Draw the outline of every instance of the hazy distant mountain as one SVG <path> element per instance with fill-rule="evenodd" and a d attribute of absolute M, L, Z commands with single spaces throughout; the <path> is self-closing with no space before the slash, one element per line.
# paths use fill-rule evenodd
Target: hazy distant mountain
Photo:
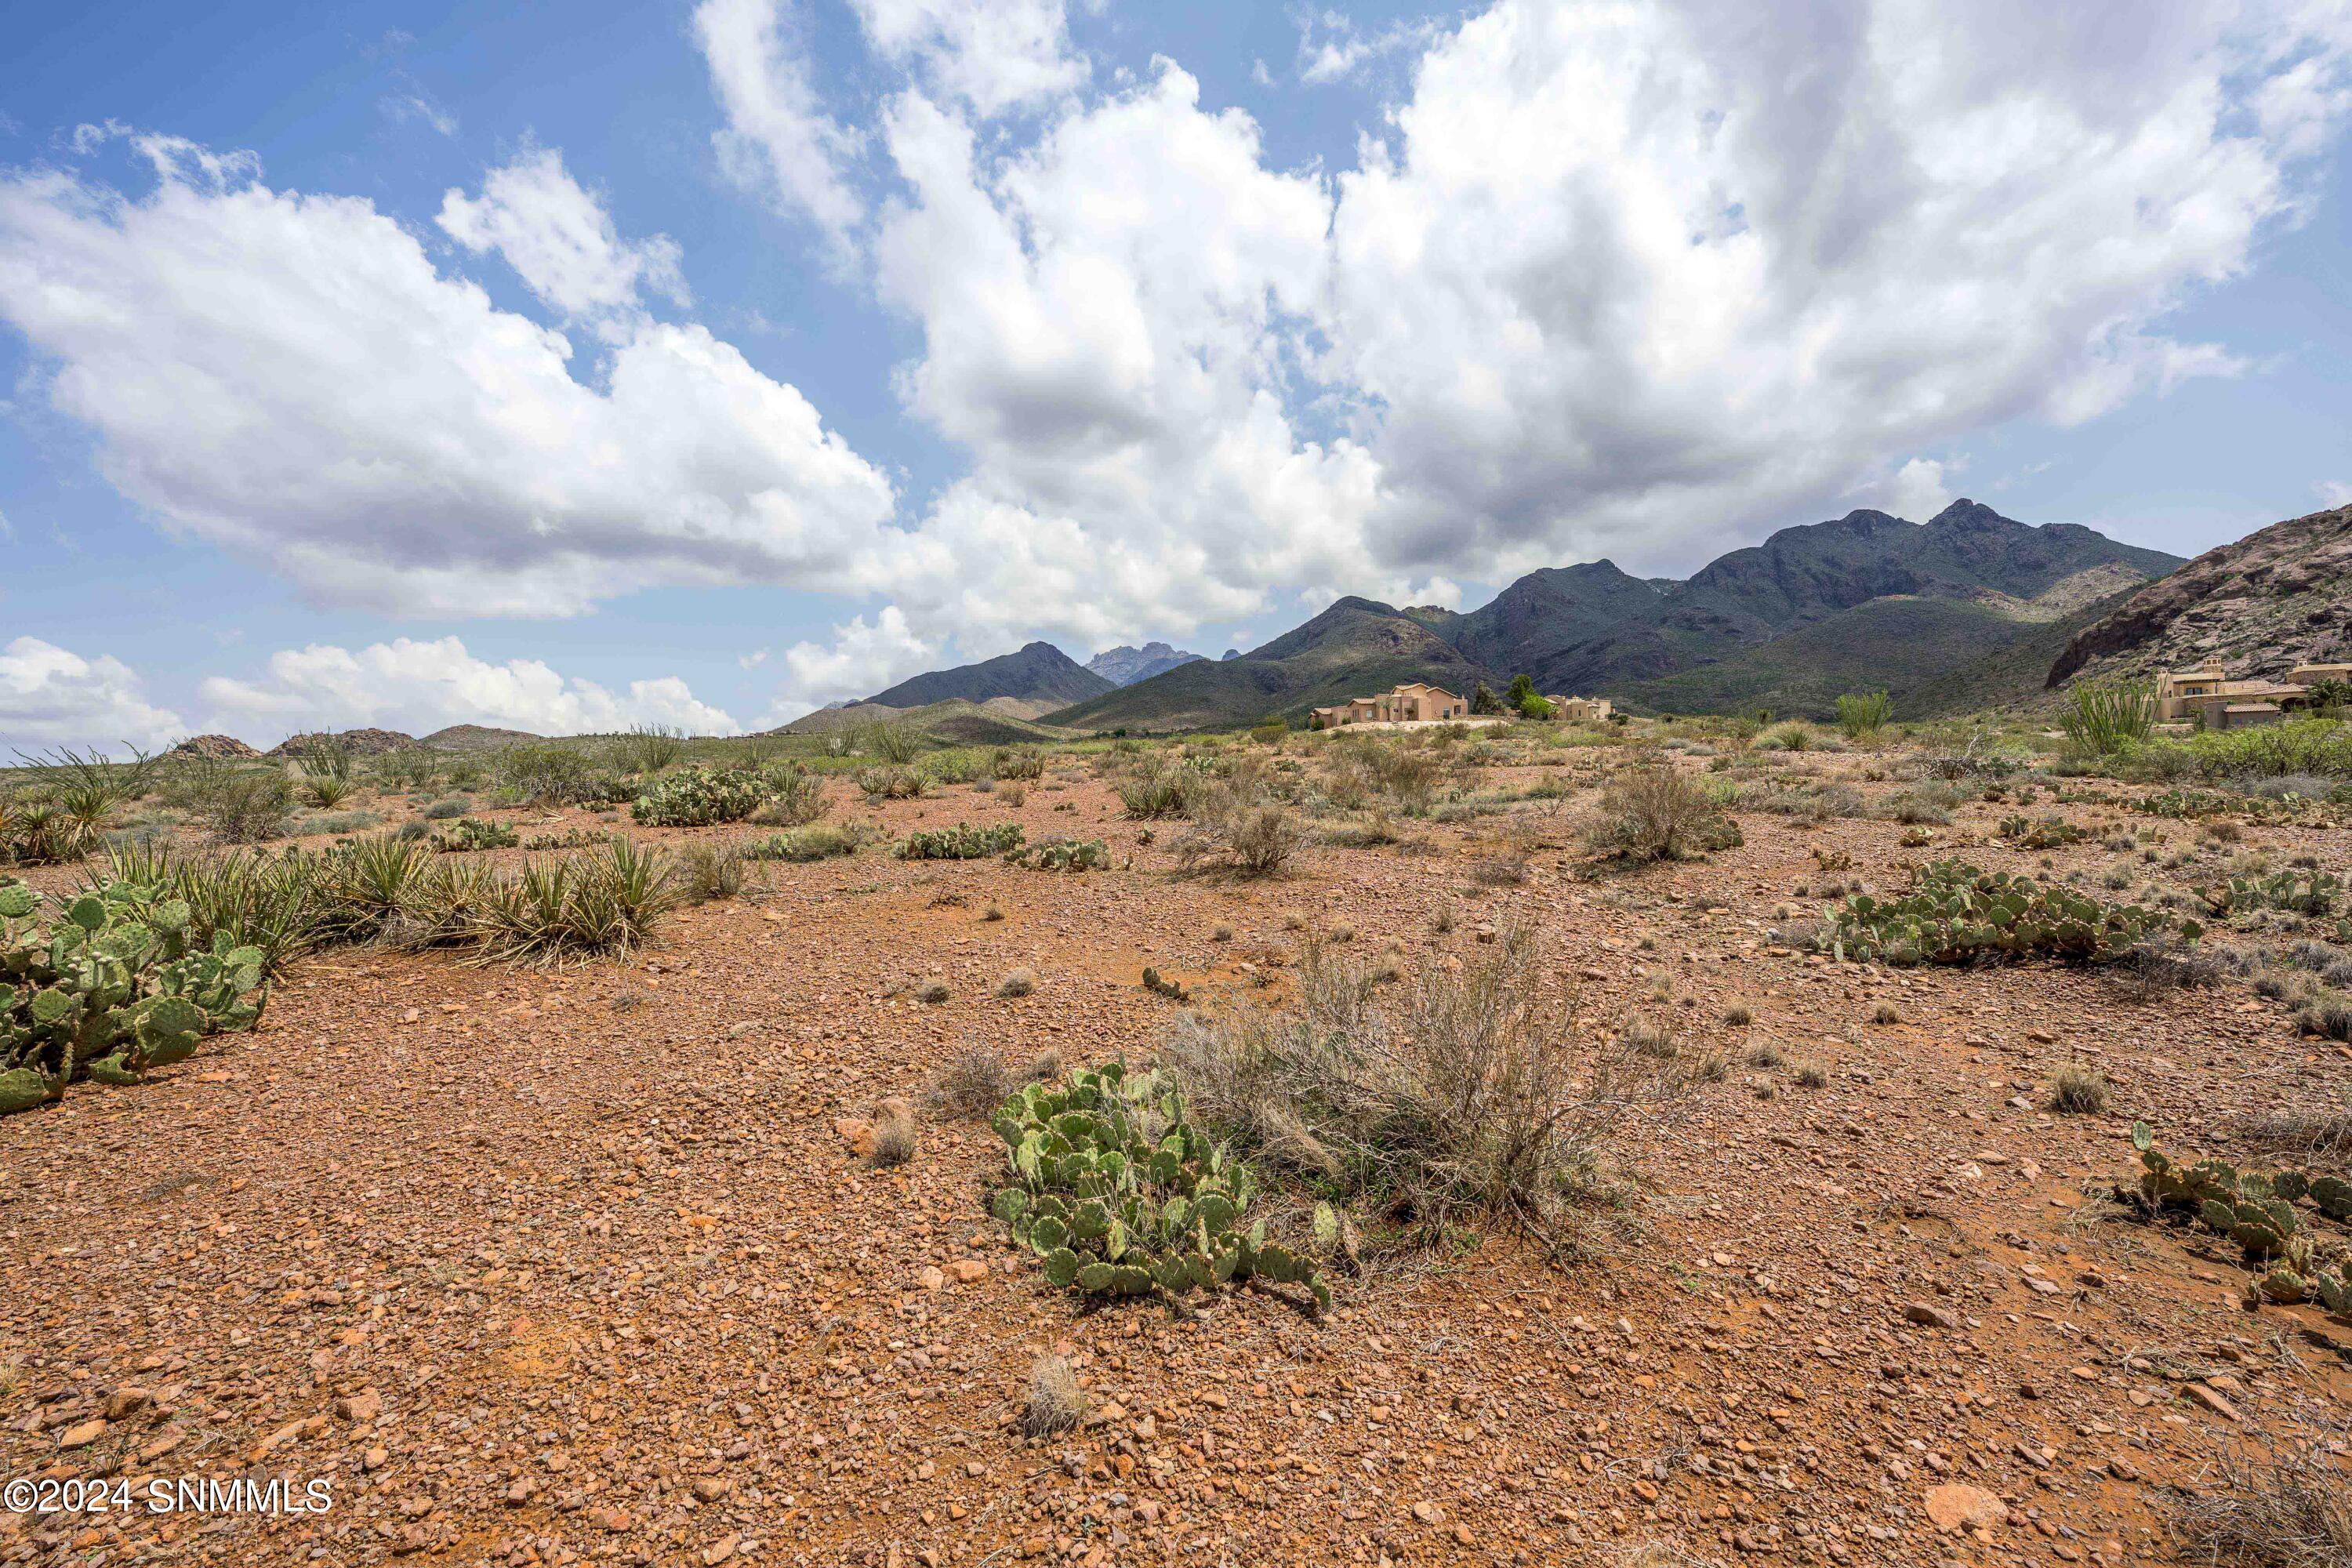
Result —
<path fill-rule="evenodd" d="M 1073 703 L 1116 689 L 1111 681 L 1082 667 L 1048 642 L 1035 641 L 1011 654 L 969 665 L 918 675 L 865 700 L 895 708 L 914 708 L 952 700 L 981 703 L 998 697 Z"/>
<path fill-rule="evenodd" d="M 1102 651 L 1087 662 L 1086 668 L 1119 687 L 1125 687 L 1187 663 L 1202 660 L 1205 656 L 1175 648 L 1167 643 L 1155 641 L 1139 647 L 1122 646 Z"/>

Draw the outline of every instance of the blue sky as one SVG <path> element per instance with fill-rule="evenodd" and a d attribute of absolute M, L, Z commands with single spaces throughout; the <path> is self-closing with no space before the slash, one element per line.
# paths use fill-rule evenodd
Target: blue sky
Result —
<path fill-rule="evenodd" d="M 1633 571 L 1680 574 L 1779 526 L 1877 504 L 1917 519 L 1957 494 L 2187 554 L 2352 494 L 2352 285 L 2343 137 L 2347 24 L 2324 9 L 2196 4 L 1978 8 L 1924 26 L 1894 0 L 1725 11 L 1698 0 L 1604 28 L 1582 7 L 1510 0 L 1488 9 L 1062 6 L 1057 0 L 713 0 L 697 5 L 89 6 L 11 16 L 0 76 L 0 742 L 153 741 L 217 724 L 262 743 L 317 723 L 752 726 L 1043 635 L 1074 653 L 1159 637 L 1211 653 L 1272 635 L 1339 592 L 1477 604 L 1520 570 L 1607 554 Z M 1876 92 L 1783 89 L 1811 74 Z"/>

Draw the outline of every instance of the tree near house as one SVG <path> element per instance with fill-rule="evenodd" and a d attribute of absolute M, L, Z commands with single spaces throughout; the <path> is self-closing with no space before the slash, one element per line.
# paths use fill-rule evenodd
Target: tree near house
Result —
<path fill-rule="evenodd" d="M 1504 700 L 1509 708 L 1517 709 L 1531 695 L 1537 695 L 1535 685 L 1530 676 L 1523 672 L 1515 676 L 1508 686 Z"/>
<path fill-rule="evenodd" d="M 2328 679 L 2315 683 L 2310 688 L 2307 700 L 2312 710 L 2319 716 L 2329 718 L 2340 718 L 2352 704 L 2352 683 L 2340 679 Z"/>
<path fill-rule="evenodd" d="M 1490 688 L 1481 681 L 1475 688 L 1470 705 L 1472 714 L 1500 714 L 1503 710 L 1503 705 Z"/>

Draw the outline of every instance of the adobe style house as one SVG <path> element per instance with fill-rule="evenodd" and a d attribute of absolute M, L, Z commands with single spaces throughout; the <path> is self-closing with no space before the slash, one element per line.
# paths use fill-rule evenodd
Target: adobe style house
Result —
<path fill-rule="evenodd" d="M 1345 703 L 1313 709 L 1311 715 L 1315 729 L 1330 729 L 1360 722 L 1439 722 L 1467 718 L 1469 700 L 1439 688 L 1422 683 L 1403 683 L 1378 696 L 1351 698 Z"/>
<path fill-rule="evenodd" d="M 2304 663 L 2294 668 L 2283 680 L 2229 679 L 2219 660 L 2209 659 L 2202 664 L 2183 671 L 2158 673 L 2156 683 L 2156 720 L 2162 723 L 2185 723 L 2210 730 L 2234 729 L 2280 721 L 2287 709 L 2308 706 L 2311 689 L 2326 681 L 2352 681 L 2352 663 Z"/>
<path fill-rule="evenodd" d="M 1551 705 L 1556 718 L 1570 721 L 1604 722 L 1612 716 L 1612 706 L 1609 700 L 1597 698 L 1587 699 L 1569 696 L 1547 695 L 1544 700 Z"/>

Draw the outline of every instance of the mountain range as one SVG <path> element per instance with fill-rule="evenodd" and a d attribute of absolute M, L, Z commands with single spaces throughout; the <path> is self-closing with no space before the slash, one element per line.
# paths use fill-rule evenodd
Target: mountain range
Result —
<path fill-rule="evenodd" d="M 1345 597 L 1264 646 L 1213 662 L 1157 644 L 1099 654 L 1090 670 L 1041 642 L 1000 658 L 919 677 L 868 700 L 887 704 L 1008 697 L 1037 700 L 1042 721 L 1077 730 L 1165 731 L 1230 726 L 1276 716 L 1301 721 L 1311 708 L 1416 679 L 1467 693 L 1482 681 L 1497 689 L 1523 672 L 1544 692 L 1608 696 L 1637 710 L 1829 712 L 1841 691 L 1885 689 L 1906 717 L 2018 700 L 2039 688 L 2059 651 L 2139 588 L 2182 565 L 2179 557 L 2116 542 L 2079 524 L 2029 525 L 1963 499 L 1922 525 L 1874 510 L 1778 531 L 1759 544 L 1727 552 L 1685 580 L 1633 577 L 1608 560 L 1531 572 L 1470 613 Z"/>
<path fill-rule="evenodd" d="M 1104 650 L 1087 661 L 1084 668 L 1119 687 L 1131 685 L 1187 663 L 1204 660 L 1205 655 L 1177 649 L 1163 642 L 1150 642 L 1139 648 L 1127 645 Z"/>

